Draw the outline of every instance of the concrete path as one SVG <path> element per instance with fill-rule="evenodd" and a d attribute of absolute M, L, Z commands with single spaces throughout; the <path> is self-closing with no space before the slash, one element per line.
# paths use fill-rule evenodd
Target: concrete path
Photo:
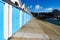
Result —
<path fill-rule="evenodd" d="M 47 21 L 37 20 L 37 21 L 40 25 L 41 27 L 48 36 L 49 36 L 50 40 L 60 40 L 60 26 L 55 25 L 48 22 Z"/>
<path fill-rule="evenodd" d="M 13 36 L 13 37 L 24 38 L 44 38 L 42 39 L 47 38 L 45 39 L 50 38 L 45 34 L 38 34 L 28 33 L 24 33 L 18 32 L 14 35 Z"/>
<path fill-rule="evenodd" d="M 19 30 L 14 34 L 10 40 L 49 40 L 50 38 L 49 37 L 43 30 L 39 24 L 36 20 L 37 19 L 33 18 L 32 19 Z"/>

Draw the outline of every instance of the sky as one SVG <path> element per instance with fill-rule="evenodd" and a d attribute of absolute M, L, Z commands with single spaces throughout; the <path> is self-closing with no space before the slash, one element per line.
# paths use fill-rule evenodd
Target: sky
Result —
<path fill-rule="evenodd" d="M 29 11 L 38 12 L 49 12 L 53 10 L 54 9 L 59 9 L 60 11 L 60 0 L 21 0 L 22 3 L 25 4 Z"/>

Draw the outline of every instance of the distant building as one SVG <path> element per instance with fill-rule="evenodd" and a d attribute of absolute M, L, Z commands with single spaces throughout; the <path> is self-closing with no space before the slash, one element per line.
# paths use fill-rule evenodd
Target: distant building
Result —
<path fill-rule="evenodd" d="M 47 12 L 37 13 L 31 12 L 33 16 L 39 19 L 43 19 L 50 18 L 59 19 L 60 21 L 60 11 L 57 9 L 55 9 L 51 12 L 45 13 Z"/>

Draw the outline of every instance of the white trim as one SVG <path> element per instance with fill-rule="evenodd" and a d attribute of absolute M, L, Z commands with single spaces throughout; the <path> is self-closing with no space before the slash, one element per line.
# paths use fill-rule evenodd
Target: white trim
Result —
<path fill-rule="evenodd" d="M 24 13 L 24 25 L 26 22 L 26 15 L 28 14 Z"/>
<path fill-rule="evenodd" d="M 9 13 L 9 37 L 13 36 L 12 35 L 12 7 L 13 6 L 9 5 L 9 11 L 8 9 Z"/>
<path fill-rule="evenodd" d="M 27 15 L 29 14 L 26 14 L 26 23 L 28 21 L 27 17 L 29 17 Z"/>
<path fill-rule="evenodd" d="M 8 38 L 8 5 L 9 4 L 5 3 L 4 8 L 4 39 L 7 40 Z"/>
<path fill-rule="evenodd" d="M 12 6 L 6 3 L 5 2 L 4 9 L 4 39 L 6 40 L 10 37 L 12 36 Z"/>
<path fill-rule="evenodd" d="M 18 0 L 11 0 L 14 4 L 15 2 L 16 1 Z"/>
<path fill-rule="evenodd" d="M 22 11 L 20 9 L 20 29 L 22 26 Z"/>
<path fill-rule="evenodd" d="M 22 10 L 20 10 L 20 29 L 22 26 Z M 22 9 L 24 9 L 25 5 L 26 4 L 23 4 Z"/>
<path fill-rule="evenodd" d="M 24 9 L 25 5 L 24 3 L 22 6 L 22 9 Z"/>

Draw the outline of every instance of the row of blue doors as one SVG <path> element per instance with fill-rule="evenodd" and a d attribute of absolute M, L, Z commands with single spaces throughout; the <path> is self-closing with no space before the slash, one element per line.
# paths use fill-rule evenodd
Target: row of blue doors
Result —
<path fill-rule="evenodd" d="M 19 25 L 20 19 L 20 10 L 16 9 L 18 8 L 12 7 L 12 34 L 14 34 L 18 29 L 19 31 L 19 29 L 20 23 Z M 3 4 L 2 0 L 0 0 L 0 40 L 4 40 L 4 15 L 3 17 L 4 13 L 4 2 Z M 22 26 L 28 22 L 31 18 L 31 16 L 29 15 L 24 12 L 22 12 Z M 26 22 L 24 22 L 24 15 L 26 14 Z"/>

